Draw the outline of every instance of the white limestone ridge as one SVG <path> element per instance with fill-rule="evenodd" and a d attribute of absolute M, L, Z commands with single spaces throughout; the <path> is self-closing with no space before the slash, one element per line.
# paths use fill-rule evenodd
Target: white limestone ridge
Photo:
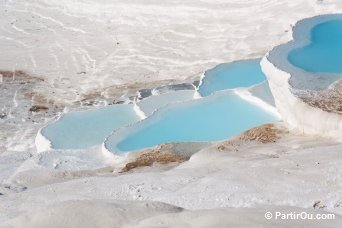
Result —
<path fill-rule="evenodd" d="M 279 69 L 268 60 L 266 55 L 261 61 L 262 69 L 268 79 L 271 91 L 275 99 L 276 106 L 282 118 L 288 125 L 290 129 L 299 131 L 305 134 L 310 134 L 319 135 L 325 137 L 330 137 L 342 142 L 342 116 L 336 113 L 326 112 L 319 108 L 310 106 L 292 93 L 290 83 L 289 85 L 290 74 Z"/>
<path fill-rule="evenodd" d="M 44 151 L 48 151 L 52 149 L 52 145 L 50 140 L 45 137 L 41 132 L 42 129 L 40 129 L 37 134 L 35 140 L 36 150 L 38 154 L 44 152 Z"/>

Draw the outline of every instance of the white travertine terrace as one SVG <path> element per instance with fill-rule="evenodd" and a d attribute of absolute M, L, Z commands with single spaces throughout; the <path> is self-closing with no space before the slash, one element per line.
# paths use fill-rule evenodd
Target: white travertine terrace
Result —
<path fill-rule="evenodd" d="M 299 21 L 293 29 L 293 40 L 285 44 L 276 47 L 265 56 L 261 63 L 262 68 L 268 79 L 271 90 L 275 99 L 276 106 L 284 121 L 288 124 L 291 129 L 299 131 L 306 134 L 311 134 L 329 137 L 342 141 L 342 116 L 339 108 L 341 99 L 339 94 L 341 82 L 341 74 L 334 74 L 310 73 L 294 66 L 288 61 L 288 55 L 292 49 L 304 46 L 310 42 L 310 31 L 315 25 L 329 20 L 342 18 L 342 14 L 327 15 L 319 16 Z M 326 99 L 319 94 L 328 94 Z M 337 92 L 337 96 L 330 96 L 328 95 Z M 310 96 L 310 102 L 307 100 Z M 332 101 L 332 97 L 336 99 Z"/>
<path fill-rule="evenodd" d="M 21 85 L 19 78 L 10 84 L 4 79 L 1 104 L 10 110 L 10 118 L 0 119 L 0 227 L 64 227 L 68 223 L 74 227 L 118 227 L 129 226 L 150 227 L 159 224 L 171 224 L 175 227 L 223 227 L 233 223 L 235 227 L 254 227 L 261 223 L 265 228 L 282 227 L 342 227 L 342 168 L 341 143 L 322 137 L 305 136 L 284 133 L 276 142 L 262 143 L 253 141 L 245 143 L 227 141 L 199 151 L 178 167 L 160 166 L 147 167 L 123 174 L 112 168 L 113 153 L 103 153 L 101 146 L 85 150 L 49 150 L 36 155 L 34 140 L 36 133 L 54 113 L 63 110 L 50 108 L 50 114 L 28 115 L 27 110 L 31 101 L 23 97 L 25 92 L 35 92 L 46 97 L 67 102 L 82 99 L 81 95 L 94 90 L 103 91 L 106 86 L 141 82 L 139 89 L 146 88 L 143 82 L 170 79 L 182 80 L 221 63 L 241 59 L 260 57 L 274 46 L 291 40 L 290 25 L 303 18 L 325 13 L 342 12 L 342 0 L 304 0 L 167 0 L 163 1 L 153 0 L 0 0 L 0 69 L 5 70 L 24 70 L 35 75 L 44 77 L 44 81 Z M 264 70 L 272 74 L 272 86 L 278 85 L 276 97 L 278 108 L 280 101 L 286 101 L 300 111 L 304 109 L 309 115 L 320 111 L 303 102 L 290 92 L 289 74 L 279 70 L 265 58 L 263 62 Z M 331 220 L 266 221 L 264 215 L 267 210 L 283 212 L 335 213 L 337 219 Z M 284 104 L 282 114 L 292 111 Z M 326 124 L 324 115 L 316 123 Z M 96 61 L 94 71 L 91 59 Z M 83 70 L 87 71 L 87 75 L 79 74 Z M 254 94 L 259 91 L 249 90 Z"/>

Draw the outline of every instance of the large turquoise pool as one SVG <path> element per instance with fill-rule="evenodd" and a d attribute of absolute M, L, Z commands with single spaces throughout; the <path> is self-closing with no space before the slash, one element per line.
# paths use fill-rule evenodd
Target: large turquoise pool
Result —
<path fill-rule="evenodd" d="M 288 59 L 290 63 L 304 70 L 309 72 L 322 73 L 342 73 L 342 19 L 335 19 L 318 24 L 311 29 L 310 38 L 309 36 L 310 41 L 306 46 L 295 49 L 290 52 L 288 56 Z"/>
<path fill-rule="evenodd" d="M 105 144 L 106 148 L 117 153 L 138 150 L 143 148 L 152 147 L 161 143 L 170 142 L 192 142 L 215 141 L 222 140 L 238 134 L 250 128 L 266 123 L 277 121 L 277 117 L 252 104 L 247 101 L 242 99 L 232 91 L 224 91 L 205 98 L 193 101 L 189 101 L 179 104 L 171 105 L 157 112 L 149 118 L 137 124 L 116 132 L 108 138 Z"/>

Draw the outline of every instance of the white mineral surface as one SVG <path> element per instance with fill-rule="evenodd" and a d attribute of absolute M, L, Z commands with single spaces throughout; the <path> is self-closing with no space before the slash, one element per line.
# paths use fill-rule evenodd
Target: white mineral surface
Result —
<path fill-rule="evenodd" d="M 300 19 L 320 14 L 342 12 L 342 2 L 338 0 L 257 0 L 167 0 L 163 1 L 153 0 L 58 0 L 0 0 L 0 118 L 0 227 L 226 227 L 255 227 L 261 224 L 265 227 L 342 227 L 342 167 L 342 143 L 318 135 L 312 136 L 305 135 L 299 130 L 283 135 L 277 142 L 267 143 L 250 142 L 220 151 L 217 145 L 205 147 L 182 164 L 168 167 L 161 165 L 136 169 L 126 173 L 119 173 L 115 163 L 102 153 L 101 145 L 85 150 L 47 150 L 37 154 L 34 141 L 40 128 L 63 112 L 87 108 L 94 105 L 103 105 L 116 99 L 127 101 L 126 97 L 140 89 L 158 86 L 170 81 L 199 80 L 204 71 L 221 63 L 241 59 L 261 57 L 274 47 L 291 39 L 291 27 Z M 335 220 L 267 220 L 263 217 L 266 211 L 322 213 L 335 213 Z M 49 110 L 37 112 L 29 112 L 30 106 L 43 103 Z M 260 94 L 257 89 L 253 89 L 248 94 Z"/>

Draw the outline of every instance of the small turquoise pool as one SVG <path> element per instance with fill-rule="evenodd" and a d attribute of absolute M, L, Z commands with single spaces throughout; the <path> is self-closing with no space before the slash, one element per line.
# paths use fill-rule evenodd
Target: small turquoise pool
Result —
<path fill-rule="evenodd" d="M 311 29 L 310 38 L 310 43 L 303 47 L 292 50 L 289 54 L 288 57 L 289 62 L 295 66 L 301 68 L 307 72 L 324 73 L 342 73 L 342 19 L 335 19 L 318 24 Z"/>
<path fill-rule="evenodd" d="M 152 147 L 161 143 L 172 142 L 192 142 L 215 141 L 222 140 L 238 134 L 246 130 L 262 124 L 278 121 L 278 117 L 274 116 L 257 106 L 252 104 L 247 101 L 242 99 L 232 91 L 223 91 L 211 96 L 201 99 L 193 101 L 188 101 L 181 104 L 171 105 L 157 112 L 146 120 L 115 133 L 107 139 L 105 145 L 108 150 L 120 153 L 142 149 L 143 148 Z"/>
<path fill-rule="evenodd" d="M 54 149 L 75 149 L 91 147 L 92 146 L 102 144 L 106 137 L 114 130 L 128 125 L 140 120 L 134 110 L 133 105 L 127 105 L 123 104 L 121 105 L 114 105 L 94 110 L 75 112 L 71 112 L 64 115 L 58 120 L 55 122 L 42 129 L 41 133 L 50 141 Z"/>
<path fill-rule="evenodd" d="M 260 59 L 252 59 L 248 60 L 244 60 L 228 63 L 221 64 L 210 70 L 206 71 L 205 76 L 202 80 L 202 82 L 198 90 L 201 96 L 208 96 L 214 93 L 214 92 L 241 87 L 248 87 L 262 82 L 266 80 L 266 78 L 261 69 L 260 63 Z"/>

